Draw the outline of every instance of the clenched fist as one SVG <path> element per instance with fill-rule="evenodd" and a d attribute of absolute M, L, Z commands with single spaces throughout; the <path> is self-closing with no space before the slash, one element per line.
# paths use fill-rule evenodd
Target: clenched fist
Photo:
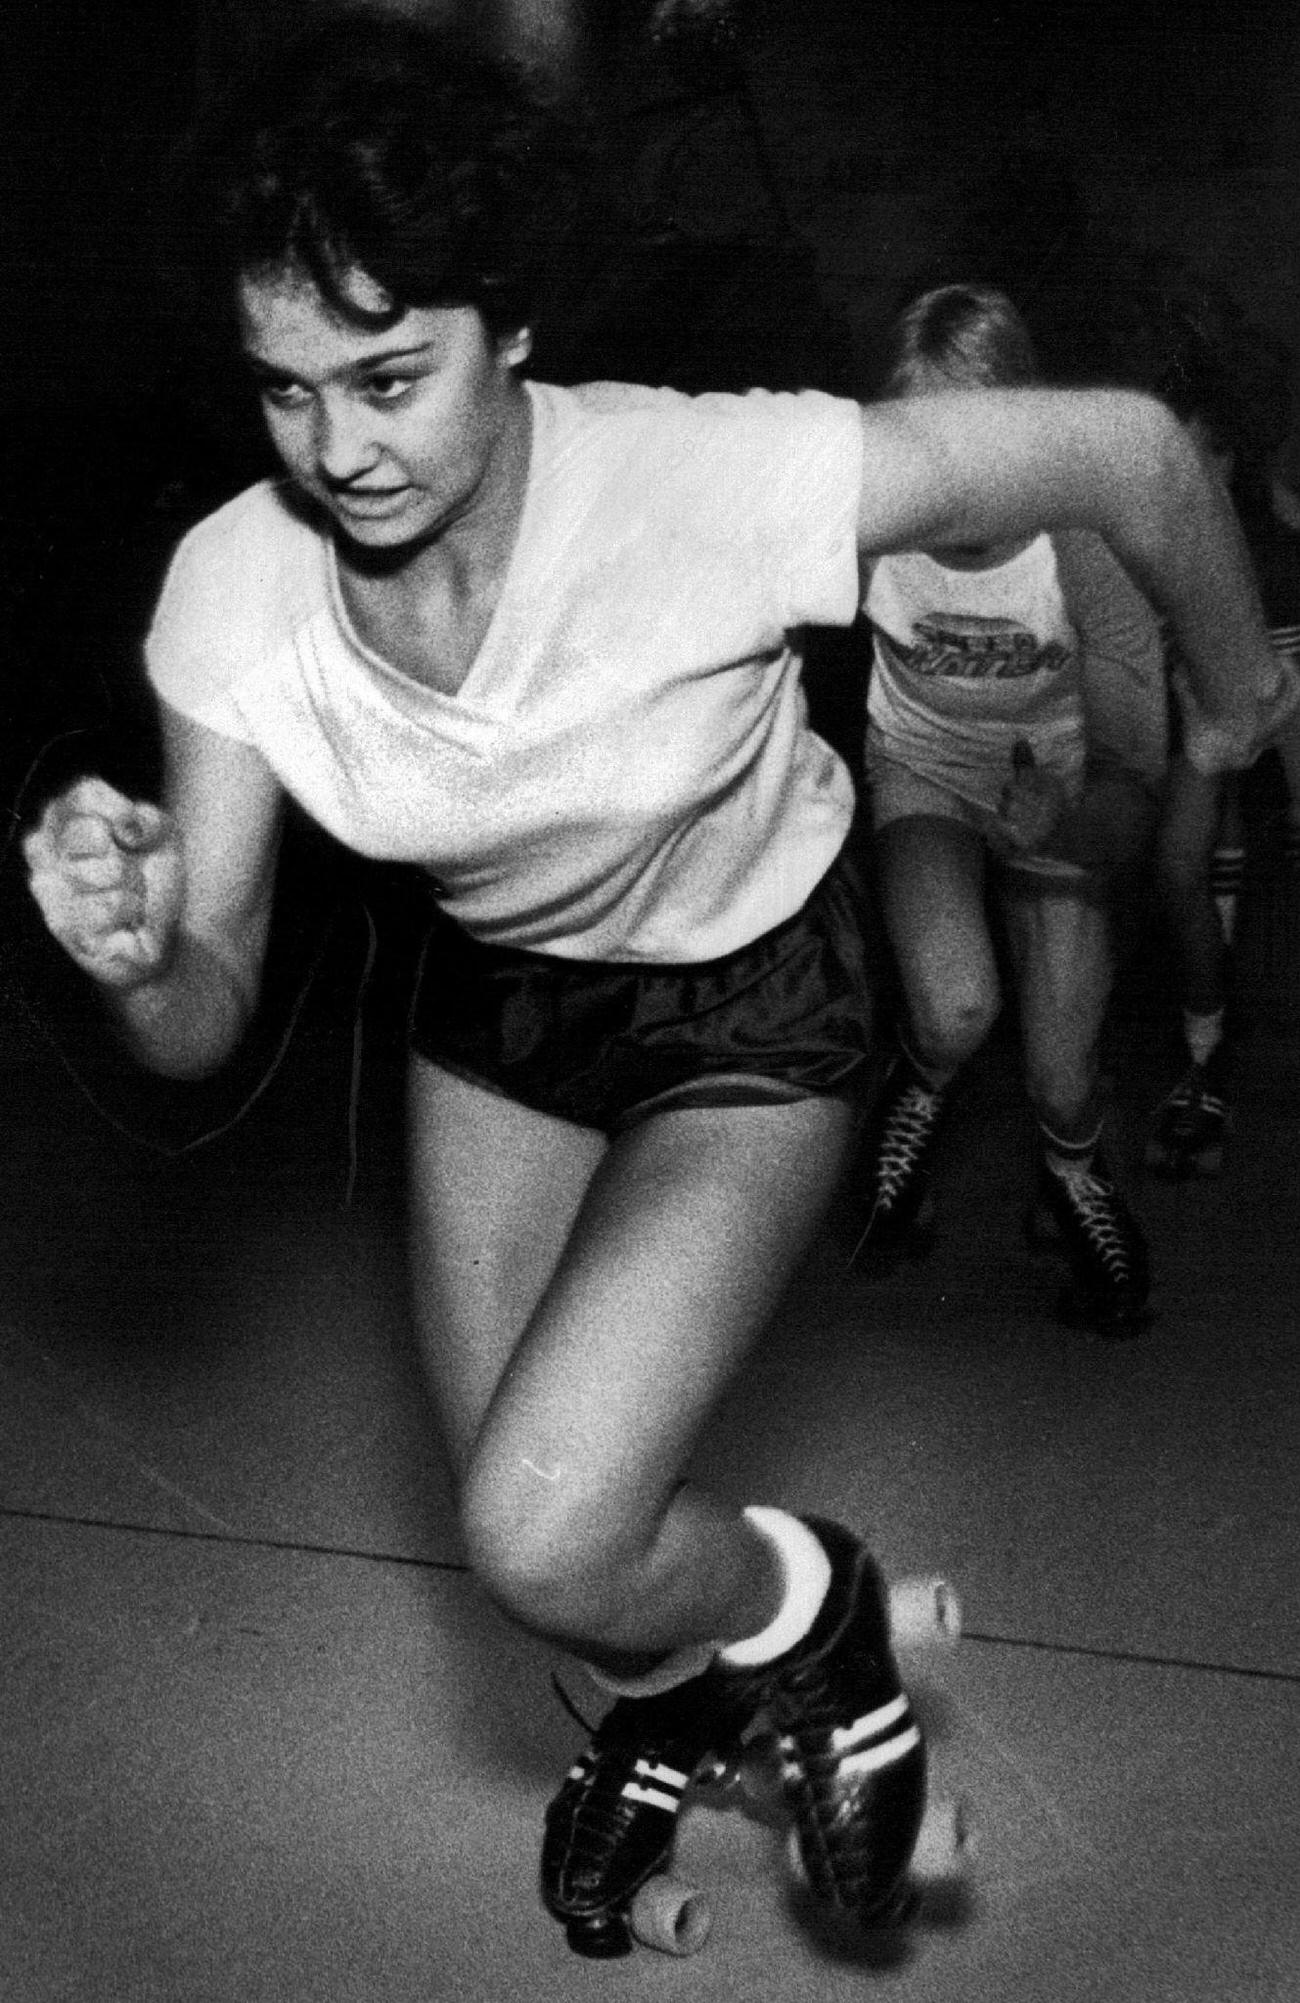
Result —
<path fill-rule="evenodd" d="M 155 978 L 169 963 L 177 938 L 184 891 L 183 858 L 178 834 L 171 818 L 155 805 L 131 801 L 100 778 L 80 779 L 47 805 L 37 826 L 22 842 L 32 891 L 51 934 L 86 973 L 106 987 L 124 991 Z"/>

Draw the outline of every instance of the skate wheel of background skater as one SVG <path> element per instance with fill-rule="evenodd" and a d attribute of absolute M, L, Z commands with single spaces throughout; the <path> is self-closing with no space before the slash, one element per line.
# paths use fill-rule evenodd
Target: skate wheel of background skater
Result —
<path fill-rule="evenodd" d="M 898 1580 L 889 1587 L 889 1614 L 891 1637 L 899 1646 L 955 1646 L 961 1634 L 961 1611 L 959 1598 L 953 1588 L 941 1577 L 915 1577 Z"/>
<path fill-rule="evenodd" d="M 650 1879 L 636 1893 L 629 1911 L 629 1920 L 633 1934 L 644 1946 L 678 1957 L 691 1956 L 702 1949 L 712 1929 L 712 1914 L 707 1899 L 695 1888 L 666 1873 Z"/>

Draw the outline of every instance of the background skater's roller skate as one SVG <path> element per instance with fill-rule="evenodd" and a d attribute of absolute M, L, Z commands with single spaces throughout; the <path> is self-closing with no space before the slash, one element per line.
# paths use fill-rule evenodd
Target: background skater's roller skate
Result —
<path fill-rule="evenodd" d="M 901 1050 L 889 1065 L 863 1151 L 862 1221 L 849 1255 L 849 1266 L 865 1273 L 884 1270 L 906 1255 L 922 1257 L 933 1241 L 933 1199 L 930 1186 L 934 1153 L 949 1094 L 928 1085 Z"/>
<path fill-rule="evenodd" d="M 1193 1063 L 1157 1109 L 1144 1160 L 1149 1171 L 1160 1178 L 1173 1181 L 1217 1176 L 1222 1172 L 1225 1140 L 1230 1121 L 1225 1058 L 1220 1047 L 1205 1063 Z"/>
<path fill-rule="evenodd" d="M 684 1801 L 726 1806 L 737 1797 L 763 1820 L 790 1828 L 791 1862 L 818 1900 L 868 1926 L 892 1926 L 910 1915 L 913 1866 L 952 1867 L 966 1839 L 959 1811 L 927 1808 L 925 1748 L 894 1664 L 890 1639 L 955 1643 L 960 1625 L 955 1595 L 939 1580 L 901 1584 L 888 1594 L 875 1566 L 848 1532 L 815 1520 L 808 1524 L 831 1560 L 831 1582 L 820 1613 L 802 1643 L 759 1670 L 729 1668 L 720 1663 L 659 1697 L 618 1700 L 597 1729 L 547 1813 L 542 1868 L 543 1899 L 578 1954 L 607 1957 L 628 1953 L 633 1940 L 682 1956 L 702 1948 L 712 1922 L 707 1900 L 697 1888 L 674 1875 L 673 1853 Z"/>
<path fill-rule="evenodd" d="M 1149 1255 L 1142 1231 L 1098 1151 L 1088 1172 L 1065 1177 L 1042 1165 L 1037 1196 L 1026 1223 L 1030 1244 L 1064 1254 L 1070 1269 L 1070 1279 L 1058 1298 L 1057 1315 L 1067 1326 L 1118 1339 L 1135 1337 L 1151 1324 Z"/>

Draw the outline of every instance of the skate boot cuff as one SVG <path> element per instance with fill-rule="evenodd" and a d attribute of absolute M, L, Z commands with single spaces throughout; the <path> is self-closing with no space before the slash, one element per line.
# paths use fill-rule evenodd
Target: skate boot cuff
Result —
<path fill-rule="evenodd" d="M 918 1059 L 909 1043 L 900 1033 L 896 1039 L 898 1052 L 914 1080 L 928 1092 L 937 1097 L 947 1094 L 956 1082 L 961 1072 L 961 1065 L 943 1067 L 925 1063 Z"/>
<path fill-rule="evenodd" d="M 618 1698 L 643 1699 L 661 1695 L 703 1674 L 715 1659 L 717 1652 L 715 1644 L 696 1644 L 669 1653 L 651 1669 L 638 1676 L 615 1676 L 585 1661 L 581 1666 L 598 1688 Z"/>
<path fill-rule="evenodd" d="M 1038 1125 L 1045 1166 L 1061 1180 L 1067 1180 L 1072 1176 L 1087 1175 L 1101 1143 L 1104 1122 L 1098 1121 L 1092 1133 L 1083 1139 L 1073 1141 L 1062 1139 L 1040 1117 Z"/>
<path fill-rule="evenodd" d="M 823 1606 L 831 1581 L 831 1561 L 819 1537 L 800 1519 L 784 1511 L 764 1506 L 749 1506 L 743 1513 L 746 1521 L 764 1538 L 776 1555 L 782 1571 L 783 1591 L 782 1604 L 774 1620 L 757 1634 L 725 1646 L 717 1654 L 720 1668 L 742 1670 L 760 1667 L 788 1653 L 810 1632 Z"/>

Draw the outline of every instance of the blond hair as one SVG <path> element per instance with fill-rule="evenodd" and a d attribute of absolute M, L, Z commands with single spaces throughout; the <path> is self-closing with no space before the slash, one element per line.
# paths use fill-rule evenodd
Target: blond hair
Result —
<path fill-rule="evenodd" d="M 919 295 L 900 315 L 889 339 L 881 395 L 889 399 L 948 390 L 1023 386 L 1038 381 L 1038 364 L 1032 338 L 1017 308 L 1006 294 L 996 289 L 969 284 L 950 284 Z"/>

